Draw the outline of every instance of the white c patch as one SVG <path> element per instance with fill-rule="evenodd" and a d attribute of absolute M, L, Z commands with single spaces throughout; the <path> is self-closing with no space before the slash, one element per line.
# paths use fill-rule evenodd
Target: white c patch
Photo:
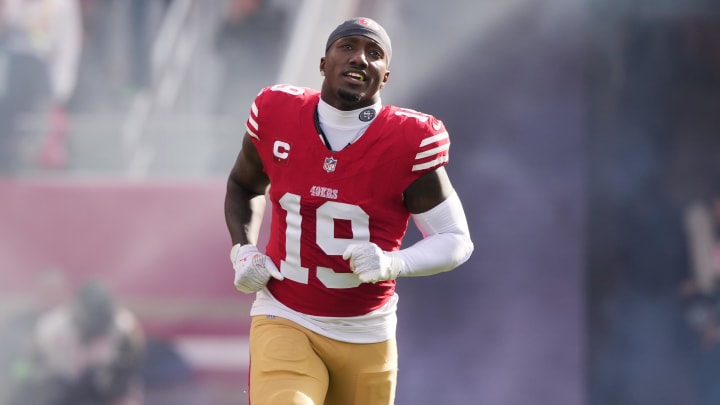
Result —
<path fill-rule="evenodd" d="M 273 154 L 276 158 L 281 159 L 287 159 L 289 155 L 290 148 L 290 144 L 287 143 L 282 141 L 277 140 L 274 142 L 273 149 Z"/>

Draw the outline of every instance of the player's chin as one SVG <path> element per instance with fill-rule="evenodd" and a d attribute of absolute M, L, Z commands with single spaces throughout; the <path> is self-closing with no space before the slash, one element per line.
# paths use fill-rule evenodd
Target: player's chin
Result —
<path fill-rule="evenodd" d="M 363 94 L 362 92 L 356 90 L 344 88 L 338 88 L 338 96 L 344 101 L 350 104 L 358 103 L 362 100 Z"/>

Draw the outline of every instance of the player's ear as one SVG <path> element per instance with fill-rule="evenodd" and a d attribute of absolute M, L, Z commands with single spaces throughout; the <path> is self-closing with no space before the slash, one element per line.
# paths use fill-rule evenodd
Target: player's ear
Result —
<path fill-rule="evenodd" d="M 387 83 L 389 79 L 390 73 L 390 71 L 386 71 L 383 77 L 382 81 L 380 85 L 380 88 L 383 88 Z"/>
<path fill-rule="evenodd" d="M 322 75 L 324 73 L 325 57 L 321 57 L 320 62 L 319 69 Z"/>

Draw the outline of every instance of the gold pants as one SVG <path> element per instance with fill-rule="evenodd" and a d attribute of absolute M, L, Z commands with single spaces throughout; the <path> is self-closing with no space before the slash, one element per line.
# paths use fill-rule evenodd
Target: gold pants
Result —
<path fill-rule="evenodd" d="M 250 335 L 250 405 L 394 405 L 398 364 L 396 339 L 372 344 L 358 344 L 342 342 L 324 337 L 288 320 L 278 317 L 255 316 L 252 320 Z"/>

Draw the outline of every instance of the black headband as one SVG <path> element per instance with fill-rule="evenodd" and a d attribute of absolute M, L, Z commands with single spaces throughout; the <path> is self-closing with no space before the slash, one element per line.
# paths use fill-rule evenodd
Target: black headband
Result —
<path fill-rule="evenodd" d="M 384 49 L 387 56 L 388 65 L 390 61 L 392 53 L 391 42 L 389 37 L 383 27 L 373 20 L 369 18 L 362 17 L 358 17 L 346 21 L 339 25 L 329 36 L 326 45 L 326 52 L 335 41 L 341 38 L 354 35 L 359 35 L 364 36 L 373 40 Z"/>

